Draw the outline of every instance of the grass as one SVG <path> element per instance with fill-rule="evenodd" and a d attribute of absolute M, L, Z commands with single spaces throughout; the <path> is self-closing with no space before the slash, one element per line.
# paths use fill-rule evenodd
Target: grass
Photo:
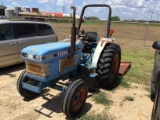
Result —
<path fill-rule="evenodd" d="M 123 78 L 122 77 L 120 85 L 125 88 L 130 88 L 130 83 Z"/>
<path fill-rule="evenodd" d="M 110 100 L 105 92 L 99 92 L 99 93 L 94 95 L 93 97 L 93 101 L 94 101 L 98 104 L 100 104 L 110 106 L 113 102 L 114 101 Z"/>
<path fill-rule="evenodd" d="M 134 98 L 130 96 L 124 96 L 124 101 L 134 101 Z"/>
<path fill-rule="evenodd" d="M 114 120 L 114 118 L 113 117 L 108 115 L 109 114 L 102 114 L 92 115 L 94 114 L 88 115 L 86 114 L 84 115 L 78 119 L 76 120 Z"/>
<path fill-rule="evenodd" d="M 151 91 L 150 85 L 148 88 L 148 86 L 144 89 L 150 93 Z"/>
<path fill-rule="evenodd" d="M 151 70 L 153 67 L 153 63 L 154 57 L 153 59 L 154 54 L 149 54 L 149 52 L 144 50 L 126 50 L 122 52 L 122 57 L 123 61 L 131 61 L 131 68 L 128 72 L 125 77 L 125 80 L 131 82 L 143 84 L 149 84 L 150 80 Z"/>

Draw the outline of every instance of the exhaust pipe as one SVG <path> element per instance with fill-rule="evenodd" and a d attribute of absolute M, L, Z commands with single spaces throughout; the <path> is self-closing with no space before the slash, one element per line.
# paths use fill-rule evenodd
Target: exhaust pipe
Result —
<path fill-rule="evenodd" d="M 76 8 L 73 6 L 71 6 L 71 9 L 73 9 L 73 21 L 71 29 L 71 45 L 70 52 L 72 57 L 75 53 L 75 49 L 76 37 L 76 33 L 77 29 L 75 25 L 75 20 Z"/>

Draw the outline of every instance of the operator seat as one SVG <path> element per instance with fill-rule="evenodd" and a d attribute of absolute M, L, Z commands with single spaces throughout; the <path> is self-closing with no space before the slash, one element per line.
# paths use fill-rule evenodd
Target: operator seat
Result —
<path fill-rule="evenodd" d="M 101 39 L 100 38 L 97 32 L 86 32 L 86 38 L 88 42 L 97 42 Z"/>

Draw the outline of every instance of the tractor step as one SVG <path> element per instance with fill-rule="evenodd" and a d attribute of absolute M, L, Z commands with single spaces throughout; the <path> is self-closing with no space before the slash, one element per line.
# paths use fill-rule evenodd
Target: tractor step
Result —
<path fill-rule="evenodd" d="M 58 84 L 51 85 L 51 88 L 53 88 L 62 92 L 66 92 L 65 91 L 67 87 L 67 86 L 62 83 L 62 84 L 59 82 L 56 83 Z"/>
<path fill-rule="evenodd" d="M 128 71 L 131 67 L 131 62 L 121 62 L 120 64 L 119 73 L 117 73 L 121 76 L 124 76 Z"/>
<path fill-rule="evenodd" d="M 36 93 L 41 93 L 42 91 L 42 85 L 38 84 L 40 83 L 35 81 L 30 81 L 28 82 L 23 82 L 22 85 L 23 83 L 23 88 L 27 89 L 28 90 L 32 91 Z"/>

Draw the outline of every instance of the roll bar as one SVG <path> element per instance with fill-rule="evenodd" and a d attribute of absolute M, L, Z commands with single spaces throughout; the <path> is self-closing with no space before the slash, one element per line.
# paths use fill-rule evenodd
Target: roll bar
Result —
<path fill-rule="evenodd" d="M 112 14 L 111 7 L 109 5 L 105 4 L 91 4 L 84 6 L 81 12 L 80 18 L 77 31 L 77 36 L 80 30 L 81 25 L 83 16 L 84 14 L 85 9 L 89 7 L 105 7 L 109 8 L 108 21 L 107 30 L 106 37 L 109 37 L 110 26 L 111 20 L 111 12 Z M 107 21 L 106 20 L 106 22 L 107 22 Z"/>

